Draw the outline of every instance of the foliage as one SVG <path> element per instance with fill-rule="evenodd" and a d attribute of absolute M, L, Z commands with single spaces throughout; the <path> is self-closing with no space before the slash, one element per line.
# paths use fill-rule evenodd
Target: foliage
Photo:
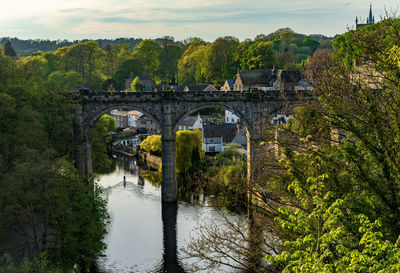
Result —
<path fill-rule="evenodd" d="M 9 40 L 5 43 L 4 48 L 4 53 L 6 56 L 13 57 L 17 57 L 17 55 L 11 44 L 10 40 Z"/>
<path fill-rule="evenodd" d="M 196 167 L 199 167 L 199 162 L 201 158 L 201 154 L 200 153 L 202 145 L 202 134 L 197 128 L 193 131 L 185 130 L 181 130 L 176 133 L 176 164 L 177 172 L 182 174 L 186 174 L 190 170 L 194 171 Z"/>
<path fill-rule="evenodd" d="M 283 230 L 290 234 L 283 245 L 283 251 L 275 257 L 269 256 L 269 260 L 274 261 L 286 272 L 397 272 L 400 266 L 399 245 L 400 214 L 397 209 L 400 183 L 398 178 L 399 168 L 398 164 L 399 156 L 397 141 L 399 134 L 397 119 L 400 109 L 397 97 L 400 80 L 397 61 L 399 53 L 396 49 L 400 27 L 400 20 L 388 18 L 376 24 L 352 31 L 338 37 L 334 42 L 335 51 L 331 63 L 327 63 L 327 55 L 320 55 L 318 59 L 312 61 L 311 80 L 314 84 L 313 95 L 318 96 L 318 100 L 297 112 L 295 121 L 283 132 L 282 147 L 279 153 L 280 163 L 283 170 L 281 177 L 289 181 L 285 195 L 285 202 L 291 205 L 281 206 L 277 220 Z"/>
<path fill-rule="evenodd" d="M 248 48 L 244 53 L 241 62 L 241 69 L 248 69 L 252 70 L 257 69 L 263 69 L 272 68 L 275 62 L 275 53 L 273 49 L 273 43 L 271 41 L 255 43 Z"/>
<path fill-rule="evenodd" d="M 149 152 L 160 153 L 161 151 L 161 136 L 159 135 L 150 135 L 140 143 L 140 148 L 144 150 Z"/>
<path fill-rule="evenodd" d="M 108 157 L 107 149 L 107 145 L 111 140 L 112 138 L 109 132 L 112 131 L 116 131 L 116 123 L 115 118 L 105 114 L 99 118 L 91 132 L 92 136 L 92 153 L 93 169 L 95 173 L 107 173 L 112 166 L 112 161 Z"/>
<path fill-rule="evenodd" d="M 134 92 L 139 92 L 143 90 L 142 84 L 141 83 L 138 77 L 134 78 L 134 79 L 131 84 L 131 91 Z"/>
<path fill-rule="evenodd" d="M 47 80 L 47 59 L 42 56 L 33 56 L 16 61 L 10 59 L 0 49 L 0 77 L 8 77 L 0 83 L 0 150 L 0 187 L 4 190 L 0 191 L 0 232 L 3 236 L 14 230 L 27 244 L 26 255 L 40 256 L 40 251 L 47 251 L 49 263 L 33 260 L 14 267 L 17 272 L 27 272 L 36 266 L 43 266 L 43 272 L 48 269 L 61 268 L 62 272 L 71 271 L 74 264 L 78 264 L 81 270 L 87 270 L 90 265 L 102 252 L 105 246 L 102 240 L 106 232 L 107 214 L 104 201 L 100 199 L 98 191 L 93 192 L 93 188 L 78 173 L 73 164 L 75 145 L 72 126 L 75 106 L 71 98 L 71 94 L 53 82 Z"/>
<path fill-rule="evenodd" d="M 155 41 L 151 40 L 143 40 L 135 49 L 133 53 L 133 56 L 138 58 L 141 62 L 143 65 L 143 72 L 147 75 L 151 77 L 156 76 L 156 72 L 158 71 L 160 65 L 159 56 L 161 51 L 161 47 Z"/>

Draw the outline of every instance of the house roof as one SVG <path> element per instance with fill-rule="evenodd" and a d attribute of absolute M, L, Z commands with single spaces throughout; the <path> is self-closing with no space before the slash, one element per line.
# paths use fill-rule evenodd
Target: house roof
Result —
<path fill-rule="evenodd" d="M 271 70 L 248 70 L 247 71 L 243 71 L 239 72 L 240 78 L 243 84 L 268 84 L 273 73 Z"/>
<path fill-rule="evenodd" d="M 234 143 L 238 144 L 242 146 L 247 146 L 247 137 L 240 133 L 237 133 L 234 138 L 233 138 L 231 142 Z"/>
<path fill-rule="evenodd" d="M 128 112 L 126 111 L 113 110 L 111 113 L 111 115 L 118 116 L 127 116 L 128 114 Z"/>
<path fill-rule="evenodd" d="M 134 111 L 130 111 L 129 110 L 128 115 L 138 116 L 142 114 L 140 111 L 132 110 Z"/>
<path fill-rule="evenodd" d="M 301 74 L 299 71 L 289 70 L 279 70 L 278 73 L 278 77 L 282 80 L 280 81 L 287 82 L 292 82 L 296 83 L 300 81 L 301 79 Z"/>
<path fill-rule="evenodd" d="M 226 82 L 231 90 L 232 89 L 233 89 L 234 84 L 234 80 L 230 79 L 228 80 L 226 80 Z"/>
<path fill-rule="evenodd" d="M 234 138 L 238 130 L 237 125 L 235 124 L 223 124 L 219 125 L 205 125 L 203 128 L 203 135 L 205 138 L 214 137 L 222 137 L 223 142 L 226 143 L 230 143 Z"/>
<path fill-rule="evenodd" d="M 186 86 L 184 90 L 194 92 L 205 91 L 208 87 L 209 91 L 217 91 L 217 89 L 211 85 L 210 84 L 198 83 L 197 84 L 189 85 Z"/>
<path fill-rule="evenodd" d="M 172 86 L 172 89 L 177 92 L 183 92 L 186 86 Z"/>
<path fill-rule="evenodd" d="M 198 118 L 198 116 L 187 116 L 180 120 L 180 121 L 178 125 L 179 126 L 192 126 L 194 125 Z"/>

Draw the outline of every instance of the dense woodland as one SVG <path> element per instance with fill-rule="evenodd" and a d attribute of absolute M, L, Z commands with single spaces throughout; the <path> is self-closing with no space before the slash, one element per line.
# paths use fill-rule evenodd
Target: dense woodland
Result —
<path fill-rule="evenodd" d="M 70 90 L 66 88 L 61 88 L 59 84 L 47 79 L 43 64 L 44 60 L 36 56 L 20 59 L 10 58 L 4 54 L 4 50 L 0 47 L 0 212 L 0 238 L 23 238 L 9 250 L 16 257 L 20 257 L 21 253 L 32 260 L 27 259 L 21 265 L 15 264 L 7 257 L 0 258 L 0 272 L 71 272 L 73 268 L 86 272 L 106 246 L 102 241 L 105 234 L 108 216 L 104 202 L 100 197 L 98 190 L 93 191 L 93 185 L 82 177 L 74 166 L 75 142 L 72 128 L 74 105 Z M 6 244 L 0 246 L 7 248 Z"/>
<path fill-rule="evenodd" d="M 252 40 L 239 41 L 232 37 L 222 37 L 210 44 L 196 37 L 178 45 L 169 36 L 159 41 L 143 40 L 132 52 L 129 45 L 110 45 L 103 49 L 94 41 L 65 46 L 53 51 L 20 58 L 7 46 L 0 50 L 0 217 L 0 233 L 20 229 L 23 222 L 37 232 L 27 241 L 35 259 L 16 265 L 9 261 L 0 263 L 1 272 L 65 272 L 76 264 L 84 271 L 100 255 L 107 217 L 104 202 L 79 175 L 73 164 L 74 143 L 72 124 L 74 106 L 70 89 L 84 84 L 95 90 L 118 89 L 130 72 L 137 74 L 144 72 L 159 82 L 184 84 L 202 81 L 219 84 L 236 73 L 236 69 L 266 69 L 270 68 L 303 69 L 304 76 L 313 87 L 313 101 L 307 100 L 294 110 L 294 118 L 284 126 L 260 128 L 261 140 L 254 163 L 254 183 L 246 187 L 245 164 L 235 147 L 230 147 L 214 158 L 213 166 L 205 172 L 205 179 L 214 182 L 207 189 L 219 200 L 232 206 L 239 204 L 250 190 L 254 199 L 249 211 L 253 217 L 238 217 L 237 222 L 227 222 L 226 227 L 204 226 L 197 238 L 184 250 L 186 257 L 201 259 L 202 263 L 193 263 L 194 269 L 210 269 L 230 260 L 232 269 L 250 272 L 400 272 L 400 146 L 400 19 L 387 18 L 378 23 L 349 31 L 333 40 L 333 49 L 314 50 L 323 47 L 329 48 L 331 41 L 297 34 L 286 28 L 268 35 L 260 35 Z M 203 155 L 196 150 L 201 136 L 183 131 L 179 136 L 182 140 L 177 152 L 191 150 L 191 157 L 179 157 L 177 165 L 183 174 L 207 166 Z M 112 120 L 104 116 L 93 130 L 98 133 L 93 140 L 101 154 L 108 130 L 115 128 Z M 153 142 L 149 140 L 147 150 L 159 151 L 160 141 L 154 137 Z"/>
<path fill-rule="evenodd" d="M 184 85 L 203 82 L 222 85 L 226 79 L 232 79 L 239 69 L 246 70 L 279 68 L 301 70 L 308 57 L 318 48 L 331 48 L 331 39 L 320 35 L 308 36 L 296 33 L 288 27 L 267 35 L 261 34 L 252 39 L 241 41 L 234 37 L 221 37 L 210 43 L 198 38 L 189 38 L 182 42 L 175 42 L 174 38 L 167 36 L 154 40 L 145 40 L 125 39 L 70 42 L 64 41 L 23 41 L 15 39 L 1 41 L 4 45 L 6 55 L 18 58 L 18 48 L 24 48 L 24 44 L 32 44 L 30 48 L 38 49 L 29 56 L 21 59 L 26 63 L 36 67 L 42 71 L 42 76 L 65 87 L 76 87 L 87 86 L 94 91 L 107 90 L 120 90 L 125 89 L 125 79 L 129 77 L 131 72 L 138 76 L 144 74 L 160 84 Z"/>

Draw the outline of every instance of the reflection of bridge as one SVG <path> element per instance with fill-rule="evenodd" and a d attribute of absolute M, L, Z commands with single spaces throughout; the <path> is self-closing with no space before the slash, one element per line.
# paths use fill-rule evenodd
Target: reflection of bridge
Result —
<path fill-rule="evenodd" d="M 77 110 L 77 119 L 74 130 L 78 145 L 76 164 L 82 174 L 91 177 L 92 173 L 91 139 L 89 131 L 99 117 L 115 109 L 137 110 L 142 112 L 153 119 L 161 127 L 162 141 L 162 201 L 171 202 L 176 202 L 177 198 L 176 167 L 176 150 L 175 135 L 179 121 L 184 117 L 199 110 L 207 108 L 224 108 L 236 114 L 247 130 L 248 146 L 248 176 L 251 180 L 251 160 L 254 156 L 256 145 L 260 139 L 259 129 L 264 118 L 269 118 L 273 114 L 281 113 L 286 102 L 298 101 L 294 93 L 283 93 L 279 91 L 254 91 L 245 93 L 237 92 L 143 92 L 116 93 L 112 94 L 106 93 L 87 93 L 81 92 L 77 100 L 80 106 Z"/>

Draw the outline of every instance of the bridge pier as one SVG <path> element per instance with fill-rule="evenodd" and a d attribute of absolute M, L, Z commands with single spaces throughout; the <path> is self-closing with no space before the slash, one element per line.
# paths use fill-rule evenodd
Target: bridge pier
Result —
<path fill-rule="evenodd" d="M 93 175 L 92 160 L 92 141 L 90 133 L 89 128 L 86 128 L 83 124 L 82 115 L 82 108 L 78 106 L 75 110 L 74 130 L 75 140 L 75 166 L 80 172 L 81 176 L 86 178 L 87 180 L 91 180 Z"/>
<path fill-rule="evenodd" d="M 162 194 L 162 202 L 177 202 L 177 191 L 176 168 L 176 138 L 175 131 L 172 125 L 172 108 L 169 104 L 167 105 L 163 105 L 163 110 L 164 118 L 163 116 L 162 135 L 162 184 L 161 188 Z"/>

